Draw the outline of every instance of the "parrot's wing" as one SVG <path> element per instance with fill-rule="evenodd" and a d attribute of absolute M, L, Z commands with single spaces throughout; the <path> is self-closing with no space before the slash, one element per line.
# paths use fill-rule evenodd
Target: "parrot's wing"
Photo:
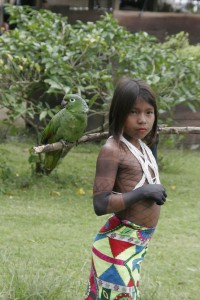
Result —
<path fill-rule="evenodd" d="M 47 144 L 49 139 L 52 137 L 52 133 L 49 129 L 49 128 L 48 124 L 43 131 L 42 131 L 40 139 L 41 144 Z"/>
<path fill-rule="evenodd" d="M 40 137 L 41 144 L 46 144 L 56 142 L 56 134 L 60 126 L 60 112 L 53 116 L 53 117 L 49 122 L 42 132 L 41 135 L 41 139 Z"/>

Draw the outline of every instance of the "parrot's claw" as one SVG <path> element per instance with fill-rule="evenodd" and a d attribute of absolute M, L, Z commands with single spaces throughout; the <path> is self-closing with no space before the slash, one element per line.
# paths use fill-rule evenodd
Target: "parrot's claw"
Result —
<path fill-rule="evenodd" d="M 63 146 L 63 148 L 72 148 L 70 147 L 74 146 L 75 143 L 71 143 L 64 140 L 60 140 L 60 144 L 61 142 Z"/>
<path fill-rule="evenodd" d="M 58 142 L 63 143 L 61 144 L 65 147 L 67 144 L 68 143 L 64 140 L 61 140 Z"/>

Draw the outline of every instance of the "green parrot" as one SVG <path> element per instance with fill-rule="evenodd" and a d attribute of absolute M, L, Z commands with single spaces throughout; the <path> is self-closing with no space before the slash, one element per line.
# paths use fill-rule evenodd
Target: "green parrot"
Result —
<path fill-rule="evenodd" d="M 41 135 L 41 144 L 49 144 L 54 143 L 60 141 L 64 141 L 68 143 L 72 143 L 76 142 L 80 138 L 81 138 L 86 128 L 87 124 L 87 117 L 88 107 L 84 99 L 82 99 L 79 95 L 75 94 L 67 94 L 63 99 L 61 103 L 62 109 L 56 114 L 53 117 L 43 131 Z M 52 170 L 56 167 L 61 158 L 63 158 L 71 148 L 67 149 L 54 151 L 45 153 L 44 166 L 44 174 L 50 174 Z"/>

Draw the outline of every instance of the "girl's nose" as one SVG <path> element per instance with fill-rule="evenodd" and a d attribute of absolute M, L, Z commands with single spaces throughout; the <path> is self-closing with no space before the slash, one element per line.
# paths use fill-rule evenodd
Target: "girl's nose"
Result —
<path fill-rule="evenodd" d="M 141 124 L 145 124 L 146 122 L 146 118 L 144 114 L 141 114 L 137 117 L 139 117 L 138 120 L 139 123 Z"/>

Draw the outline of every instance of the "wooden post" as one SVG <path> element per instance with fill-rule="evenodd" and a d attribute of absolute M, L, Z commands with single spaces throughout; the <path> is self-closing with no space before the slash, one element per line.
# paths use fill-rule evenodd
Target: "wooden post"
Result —
<path fill-rule="evenodd" d="M 113 3 L 112 6 L 113 10 L 119 10 L 120 6 L 120 0 L 113 0 L 112 3 Z"/>
<path fill-rule="evenodd" d="M 110 9 L 108 10 L 113 9 L 113 0 L 107 0 L 107 8 Z"/>
<path fill-rule="evenodd" d="M 96 0 L 88 0 L 88 6 L 89 10 L 94 10 L 94 1 Z"/>

